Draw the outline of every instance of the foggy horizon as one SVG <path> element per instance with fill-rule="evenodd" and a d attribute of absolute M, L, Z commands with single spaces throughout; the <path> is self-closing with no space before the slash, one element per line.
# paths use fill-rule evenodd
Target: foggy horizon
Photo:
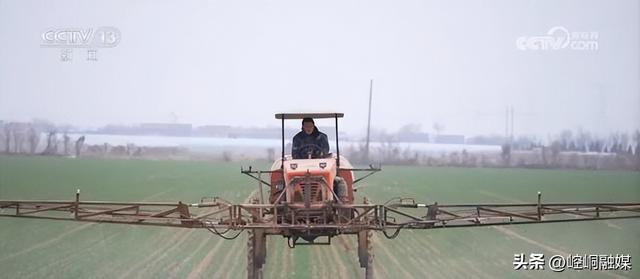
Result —
<path fill-rule="evenodd" d="M 639 5 L 637 1 L 488 1 L 492 3 L 419 1 L 395 3 L 380 1 L 360 5 L 350 2 L 299 3 L 294 1 L 273 3 L 253 2 L 249 5 L 234 3 L 134 1 L 98 1 L 90 4 L 79 1 L 0 1 L 0 36 L 5 38 L 0 61 L 0 121 L 30 121 L 35 118 L 82 127 L 100 127 L 108 124 L 131 125 L 141 123 L 186 123 L 194 125 L 226 125 L 248 127 L 280 127 L 273 114 L 281 112 L 336 111 L 346 113 L 340 124 L 341 129 L 354 136 L 364 134 L 366 129 L 369 82 L 373 78 L 372 128 L 393 132 L 405 125 L 413 125 L 425 133 L 434 134 L 434 122 L 443 125 L 443 134 L 486 135 L 504 135 L 507 106 L 514 108 L 514 135 L 533 135 L 544 138 L 567 129 L 574 131 L 580 129 L 599 135 L 621 132 L 630 133 L 640 129 L 640 108 Z M 94 30 L 104 26 L 115 27 L 122 35 L 116 47 L 97 49 L 97 60 L 88 62 L 85 48 L 73 48 L 73 61 L 61 61 L 60 48 L 42 47 L 43 35 L 47 30 L 65 28 Z M 546 35 L 553 27 L 561 27 L 571 32 L 597 33 L 595 50 L 567 49 L 519 50 L 519 38 L 535 38 Z M 289 121 L 287 127 L 298 127 L 297 123 Z"/>

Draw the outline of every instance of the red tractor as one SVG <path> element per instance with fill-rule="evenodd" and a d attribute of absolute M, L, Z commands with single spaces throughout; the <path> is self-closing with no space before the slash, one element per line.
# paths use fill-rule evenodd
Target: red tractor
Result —
<path fill-rule="evenodd" d="M 330 244 L 331 238 L 339 234 L 363 232 L 358 235 L 362 238 L 360 251 L 361 265 L 367 269 L 370 259 L 370 235 L 367 230 L 350 230 L 348 226 L 341 225 L 349 222 L 357 214 L 357 210 L 353 207 L 355 199 L 354 195 L 355 189 L 353 185 L 381 169 L 372 167 L 362 169 L 355 169 L 346 158 L 340 155 L 338 125 L 338 119 L 343 117 L 343 113 L 281 113 L 276 115 L 276 119 L 280 119 L 282 123 L 282 156 L 274 162 L 269 171 L 242 170 L 242 172 L 270 186 L 269 197 L 269 203 L 276 206 L 265 212 L 279 224 L 285 224 L 290 226 L 265 231 L 266 234 L 277 234 L 289 238 L 288 244 L 292 249 L 296 244 L 311 245 L 318 244 L 323 245 Z M 304 159 L 295 159 L 290 155 L 285 154 L 284 122 L 288 119 L 298 119 L 311 118 L 317 119 L 328 118 L 335 118 L 335 154 L 331 153 L 313 157 L 309 151 L 309 157 Z M 264 173 L 269 173 L 271 178 L 269 183 L 256 176 Z M 359 179 L 355 179 L 354 171 L 365 171 L 369 173 Z M 326 237 L 326 242 L 316 242 L 317 237 Z M 299 238 L 303 239 L 307 242 L 297 243 Z"/>
<path fill-rule="evenodd" d="M 337 119 L 343 117 L 342 113 L 304 113 L 287 114 L 276 114 L 276 119 L 282 119 L 282 156 L 274 162 L 269 171 L 241 170 L 242 174 L 247 174 L 270 186 L 270 192 L 269 203 L 287 204 L 293 208 L 304 209 L 310 216 L 312 211 L 317 211 L 330 204 L 352 204 L 354 200 L 354 184 L 363 179 L 354 180 L 354 171 L 369 171 L 368 176 L 380 170 L 379 168 L 354 169 L 347 159 L 340 155 L 339 147 Z M 285 155 L 284 119 L 302 119 L 307 117 L 318 118 L 336 118 L 336 153 L 324 154 L 320 156 L 301 159 L 295 159 L 290 155 Z M 270 184 L 254 175 L 260 173 L 270 173 Z"/>

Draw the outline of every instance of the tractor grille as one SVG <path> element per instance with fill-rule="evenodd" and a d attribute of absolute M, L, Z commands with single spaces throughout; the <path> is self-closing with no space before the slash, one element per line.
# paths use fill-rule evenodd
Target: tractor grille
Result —
<path fill-rule="evenodd" d="M 311 197 L 310 201 L 313 203 L 314 202 L 321 202 L 323 201 L 322 192 L 322 185 L 318 182 L 311 182 L 309 183 L 311 195 L 309 196 Z M 295 188 L 296 190 L 294 194 L 293 201 L 294 202 L 300 202 L 300 203 L 304 202 L 304 191 L 305 183 L 300 183 L 298 185 L 300 186 Z"/>

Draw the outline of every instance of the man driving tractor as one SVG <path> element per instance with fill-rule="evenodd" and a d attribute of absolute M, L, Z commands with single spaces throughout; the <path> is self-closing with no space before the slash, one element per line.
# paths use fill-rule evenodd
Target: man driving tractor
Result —
<path fill-rule="evenodd" d="M 329 155 L 329 145 L 327 136 L 318 130 L 312 118 L 307 117 L 302 120 L 302 130 L 293 137 L 292 154 L 293 159 L 323 158 Z"/>

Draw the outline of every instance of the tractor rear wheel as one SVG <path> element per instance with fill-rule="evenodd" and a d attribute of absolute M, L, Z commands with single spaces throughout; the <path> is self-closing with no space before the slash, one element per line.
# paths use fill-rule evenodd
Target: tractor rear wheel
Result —
<path fill-rule="evenodd" d="M 266 235 L 264 234 L 264 230 L 256 229 L 248 231 L 247 242 L 247 250 L 248 254 L 247 261 L 247 279 L 263 279 L 263 266 L 265 262 L 266 258 Z"/>
<path fill-rule="evenodd" d="M 374 279 L 373 264 L 373 245 L 372 243 L 373 231 L 369 230 L 362 231 L 358 232 L 358 253 L 360 265 L 361 267 L 365 268 L 365 279 Z"/>

